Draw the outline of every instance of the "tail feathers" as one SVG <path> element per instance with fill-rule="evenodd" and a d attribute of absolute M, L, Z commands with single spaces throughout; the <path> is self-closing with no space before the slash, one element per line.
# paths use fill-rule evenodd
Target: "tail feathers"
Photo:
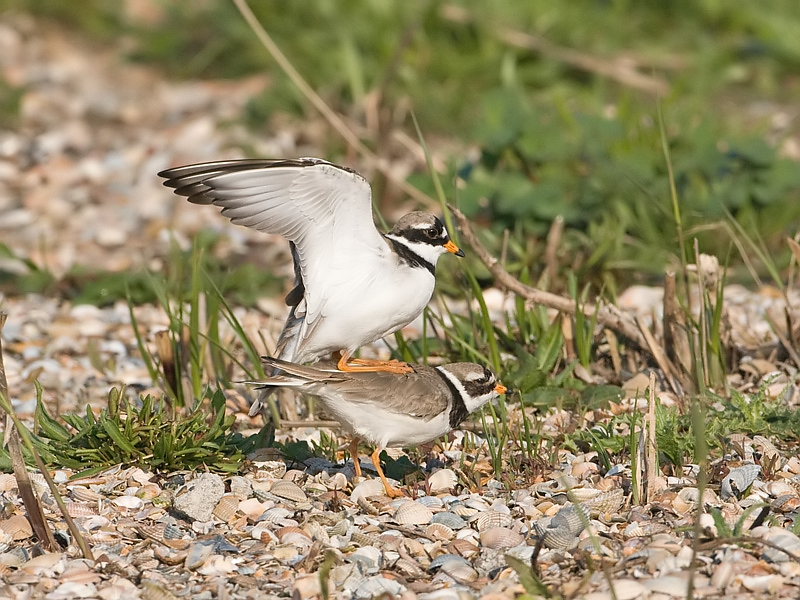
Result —
<path fill-rule="evenodd" d="M 276 346 L 275 355 L 281 359 L 289 361 L 294 359 L 297 350 L 300 330 L 304 322 L 305 316 L 304 301 L 298 305 L 292 306 L 289 315 L 280 335 Z M 253 417 L 259 414 L 276 388 L 287 384 L 268 384 L 264 381 L 258 396 L 250 407 L 249 416 Z M 266 370 L 267 377 L 272 378 L 280 373 L 281 369 L 275 365 Z M 265 361 L 263 366 L 268 367 Z"/>

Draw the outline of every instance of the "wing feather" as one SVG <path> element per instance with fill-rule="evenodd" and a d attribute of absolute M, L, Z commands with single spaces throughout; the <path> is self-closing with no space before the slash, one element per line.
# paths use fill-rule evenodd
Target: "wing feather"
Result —
<path fill-rule="evenodd" d="M 164 184 L 195 203 L 216 205 L 235 224 L 282 236 L 295 244 L 297 261 L 303 280 L 307 310 L 304 324 L 299 334 L 302 343 L 319 317 L 325 314 L 326 289 L 334 282 L 348 281 L 347 275 L 357 269 L 359 261 L 372 261 L 388 248 L 373 223 L 370 185 L 354 171 L 317 159 L 271 160 L 255 159 L 212 162 L 165 170 L 160 175 L 168 180 Z"/>

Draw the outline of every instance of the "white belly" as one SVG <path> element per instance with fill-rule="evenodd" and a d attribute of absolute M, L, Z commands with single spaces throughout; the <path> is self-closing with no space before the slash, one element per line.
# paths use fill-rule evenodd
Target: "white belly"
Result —
<path fill-rule="evenodd" d="M 421 313 L 430 300 L 434 288 L 435 278 L 425 269 L 404 267 L 399 270 L 380 268 L 374 270 L 372 279 L 356 281 L 351 277 L 342 276 L 331 281 L 338 281 L 327 290 L 322 316 L 318 323 L 309 325 L 309 334 L 298 353 L 301 361 L 311 360 L 339 350 L 355 351 L 359 347 L 379 339 L 407 325 Z"/>
<path fill-rule="evenodd" d="M 373 444 L 382 448 L 389 447 L 411 447 L 429 442 L 450 432 L 448 411 L 426 421 L 403 414 L 393 413 L 383 410 L 377 405 L 357 404 L 344 401 L 338 398 L 323 398 L 322 402 L 335 419 L 348 431 Z"/>

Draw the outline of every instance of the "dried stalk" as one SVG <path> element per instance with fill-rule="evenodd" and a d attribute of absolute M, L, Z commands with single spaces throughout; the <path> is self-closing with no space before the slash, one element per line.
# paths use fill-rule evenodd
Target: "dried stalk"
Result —
<path fill-rule="evenodd" d="M 575 315 L 577 308 L 573 299 L 540 290 L 524 284 L 507 272 L 478 239 L 469 221 L 461 211 L 452 205 L 448 205 L 460 228 L 464 238 L 473 250 L 478 258 L 488 269 L 500 284 L 529 302 L 557 310 L 566 314 Z M 631 318 L 612 305 L 602 303 L 597 306 L 588 303 L 580 307 L 584 314 L 591 320 L 597 312 L 597 322 L 627 338 L 642 350 L 649 351 L 649 345 L 637 326 Z"/>
<path fill-rule="evenodd" d="M 14 473 L 20 494 L 33 530 L 46 549 L 53 552 L 58 551 L 59 547 L 54 538 L 50 529 L 47 525 L 42 507 L 34 491 L 23 457 L 20 441 L 20 434 L 13 417 L 10 413 L 6 415 L 5 437 L 4 441 L 8 446 Z M 12 408 L 9 397 L 2 350 L 2 337 L 0 339 L 0 415 L 5 412 L 1 406 L 6 406 L 10 412 Z M 1 333 L 7 319 L 7 314 L 0 311 L 0 331 Z"/>

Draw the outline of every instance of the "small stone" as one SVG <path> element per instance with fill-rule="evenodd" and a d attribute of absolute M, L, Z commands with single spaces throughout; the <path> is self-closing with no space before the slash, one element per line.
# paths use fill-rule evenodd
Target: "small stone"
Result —
<path fill-rule="evenodd" d="M 175 509 L 186 516 L 190 521 L 210 521 L 213 516 L 213 511 L 219 501 L 225 493 L 225 487 L 221 477 L 212 473 L 203 473 L 186 484 L 184 488 L 177 493 L 173 504 Z"/>

